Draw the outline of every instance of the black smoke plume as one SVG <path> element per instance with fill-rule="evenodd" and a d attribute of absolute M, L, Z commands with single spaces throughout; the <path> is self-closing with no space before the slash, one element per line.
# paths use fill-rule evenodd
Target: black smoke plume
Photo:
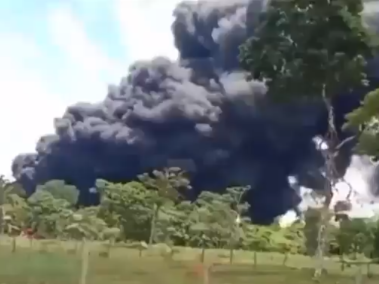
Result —
<path fill-rule="evenodd" d="M 177 165 L 184 167 L 190 173 L 194 190 L 192 198 L 202 190 L 212 190 L 219 191 L 228 186 L 250 184 L 253 190 L 249 199 L 252 206 L 252 214 L 255 220 L 264 223 L 296 206 L 301 199 L 288 182 L 288 176 L 296 176 L 301 184 L 314 188 L 320 188 L 322 180 L 319 170 L 322 164 L 322 159 L 313 140 L 315 136 L 323 134 L 326 126 L 325 112 L 321 105 L 291 105 L 280 107 L 270 106 L 265 100 L 265 86 L 258 82 L 247 82 L 237 60 L 238 48 L 252 33 L 259 13 L 263 7 L 260 0 L 221 0 L 217 1 L 182 2 L 174 11 L 175 19 L 172 28 L 180 59 L 174 62 L 164 58 L 138 62 L 131 66 L 128 75 L 122 79 L 118 86 L 110 86 L 106 98 L 99 104 L 83 103 L 68 107 L 63 117 L 55 120 L 55 134 L 42 137 L 36 147 L 36 153 L 16 156 L 12 166 L 14 177 L 24 185 L 28 192 L 32 192 L 38 184 L 51 179 L 62 179 L 79 187 L 81 191 L 81 200 L 85 205 L 96 201 L 95 195 L 89 193 L 97 177 L 113 181 L 126 181 L 155 168 Z M 359 96 L 349 95 L 336 102 L 337 124 L 342 124 L 344 114 L 359 102 Z M 350 151 L 346 149 L 341 164 L 341 176 L 349 162 Z"/>

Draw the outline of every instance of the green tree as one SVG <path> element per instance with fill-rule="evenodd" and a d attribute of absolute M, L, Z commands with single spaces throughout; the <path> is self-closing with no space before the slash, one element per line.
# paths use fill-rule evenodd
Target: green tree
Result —
<path fill-rule="evenodd" d="M 341 253 L 352 256 L 356 259 L 358 255 L 363 254 L 369 256 L 372 249 L 373 242 L 374 236 L 369 223 L 364 219 L 345 219 L 340 222 L 340 227 L 338 232 L 336 236 L 336 239 L 340 248 Z"/>
<path fill-rule="evenodd" d="M 119 227 L 121 230 L 121 235 L 123 239 L 138 241 L 146 241 L 149 239 L 150 229 L 150 222 L 152 213 L 153 201 L 153 196 L 154 192 L 148 191 L 143 184 L 138 182 L 120 183 L 113 183 L 102 180 L 96 180 L 96 186 L 101 198 L 99 215 L 106 223 L 108 227 Z"/>
<path fill-rule="evenodd" d="M 251 225 L 246 228 L 244 234 L 245 232 L 245 237 L 243 241 L 243 247 L 250 250 L 267 252 L 268 251 L 275 251 L 275 244 L 276 238 L 272 238 L 277 232 L 270 226 L 265 226 Z"/>
<path fill-rule="evenodd" d="M 304 254 L 305 250 L 305 243 L 304 230 L 305 224 L 302 222 L 298 221 L 289 226 L 284 228 L 281 230 L 284 238 L 284 239 L 288 241 L 284 243 L 287 245 L 284 247 L 285 251 L 284 250 L 285 253 L 300 254 Z"/>
<path fill-rule="evenodd" d="M 60 180 L 50 180 L 44 184 L 37 187 L 37 189 L 49 192 L 54 198 L 66 200 L 70 204 L 73 206 L 77 204 L 79 196 L 79 192 L 77 188 L 75 186 L 67 184 L 64 181 Z"/>
<path fill-rule="evenodd" d="M 362 102 L 360 107 L 356 109 L 347 115 L 347 121 L 344 127 L 356 130 L 358 133 L 359 138 L 356 147 L 357 153 L 367 155 L 373 158 L 373 160 L 377 161 L 379 157 L 379 113 L 378 109 L 379 105 L 379 88 L 367 94 Z"/>
<path fill-rule="evenodd" d="M 5 210 L 4 210 L 8 219 L 7 223 L 8 227 L 7 232 L 10 233 L 20 233 L 21 230 L 27 227 L 28 221 L 29 207 L 25 199 L 17 194 L 7 194 L 7 202 L 3 206 Z"/>
<path fill-rule="evenodd" d="M 6 229 L 5 222 L 6 221 L 8 225 L 13 224 L 14 226 L 14 219 L 17 215 L 18 219 L 17 223 L 20 223 L 17 225 L 21 225 L 20 222 L 23 222 L 21 215 L 22 211 L 20 210 L 26 209 L 26 205 L 23 198 L 24 193 L 20 185 L 15 182 L 11 182 L 7 180 L 4 176 L 0 176 L 0 236 L 4 233 Z M 11 220 L 6 220 L 8 218 L 11 218 Z"/>
<path fill-rule="evenodd" d="M 195 208 L 195 204 L 189 201 L 183 201 L 177 204 L 165 206 L 161 209 L 159 220 L 157 220 L 156 233 L 156 238 L 158 242 L 163 242 L 179 246 L 187 246 L 191 244 L 191 236 L 189 232 L 190 229 L 193 224 L 193 220 L 192 215 Z"/>
<path fill-rule="evenodd" d="M 184 190 L 191 188 L 188 179 L 185 175 L 185 173 L 178 168 L 166 168 L 161 171 L 155 170 L 150 174 L 143 174 L 139 176 L 139 180 L 144 184 L 146 188 L 154 193 L 152 197 L 153 207 L 153 211 L 151 221 L 151 229 L 148 243 L 150 247 L 153 243 L 155 235 L 155 230 L 156 224 L 160 209 L 166 204 L 171 201 L 177 202 Z"/>
<path fill-rule="evenodd" d="M 58 237 L 64 230 L 67 225 L 67 220 L 73 213 L 71 205 L 67 200 L 54 198 L 52 194 L 46 191 L 42 190 L 36 190 L 28 199 L 29 209 L 30 207 L 29 218 L 29 222 L 32 228 L 40 235 L 46 237 Z"/>
<path fill-rule="evenodd" d="M 250 221 L 250 219 L 245 217 L 247 212 L 249 208 L 249 204 L 242 199 L 246 197 L 245 196 L 250 189 L 249 185 L 246 187 L 231 187 L 226 189 L 226 193 L 222 196 L 229 205 L 226 209 L 228 214 L 226 214 L 228 219 L 230 234 L 229 241 L 229 245 L 230 257 L 229 255 L 230 262 L 233 262 L 234 253 L 234 248 L 239 244 L 242 237 L 241 223 Z"/>
<path fill-rule="evenodd" d="M 230 245 L 231 230 L 230 229 L 230 213 L 228 200 L 223 196 L 219 194 L 211 192 L 203 191 L 195 202 L 195 208 L 190 216 L 191 220 L 191 225 L 188 232 L 191 234 L 191 242 L 193 246 L 202 247 L 201 259 L 202 263 L 204 261 L 206 248 L 223 248 Z"/>
<path fill-rule="evenodd" d="M 324 189 L 324 208 L 319 228 L 317 252 L 320 264 L 315 271 L 315 277 L 319 276 L 322 272 L 325 238 L 324 233 L 330 217 L 328 211 L 333 195 L 333 191 L 338 175 L 336 171 L 335 160 L 339 150 L 345 141 L 340 142 L 336 127 L 334 109 L 332 105 L 332 98 L 342 91 L 367 84 L 367 76 L 365 72 L 368 60 L 374 57 L 378 46 L 371 33 L 362 22 L 363 2 L 360 0 L 337 0 L 333 1 L 325 0 L 312 1 L 308 0 L 294 0 L 278 1 L 274 0 L 269 3 L 267 9 L 262 15 L 253 36 L 241 47 L 240 60 L 243 67 L 250 72 L 253 78 L 266 83 L 268 87 L 268 95 L 280 102 L 286 102 L 292 99 L 298 103 L 322 101 L 327 111 L 328 119 L 327 132 L 323 137 L 328 147 L 324 152 L 326 181 Z"/>
<path fill-rule="evenodd" d="M 64 227 L 63 232 L 71 238 L 78 240 L 95 240 L 102 239 L 103 235 L 107 228 L 106 224 L 103 220 L 98 217 L 99 207 L 88 207 L 79 210 L 70 215 L 67 222 L 67 226 Z"/>
<path fill-rule="evenodd" d="M 372 258 L 373 256 L 376 260 L 376 262 L 379 262 L 379 220 L 375 220 L 372 224 L 373 239 L 372 248 Z"/>
<path fill-rule="evenodd" d="M 318 246 L 317 237 L 318 233 L 320 224 L 321 217 L 321 213 L 319 209 L 309 208 L 304 214 L 305 227 L 304 225 L 305 246 L 307 255 L 312 256 L 314 256 L 317 250 L 317 244 Z"/>

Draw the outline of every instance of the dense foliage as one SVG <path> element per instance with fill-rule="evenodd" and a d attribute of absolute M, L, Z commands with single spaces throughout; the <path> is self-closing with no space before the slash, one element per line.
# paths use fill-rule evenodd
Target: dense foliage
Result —
<path fill-rule="evenodd" d="M 347 90 L 367 83 L 367 76 L 366 71 L 367 61 L 375 56 L 377 49 L 377 44 L 371 30 L 364 25 L 362 13 L 364 8 L 363 1 L 355 0 L 322 0 L 318 1 L 300 0 L 291 0 L 287 1 L 271 1 L 267 9 L 261 16 L 253 37 L 248 40 L 241 48 L 240 62 L 252 75 L 255 79 L 266 82 L 269 88 L 269 94 L 284 101 L 290 99 L 297 100 L 304 98 L 329 99 L 343 90 Z"/>
<path fill-rule="evenodd" d="M 195 202 L 190 202 L 180 198 L 180 192 L 173 192 L 184 184 L 189 187 L 184 177 L 176 172 L 171 172 L 171 194 L 165 195 L 168 191 L 163 190 L 168 183 L 161 182 L 163 174 L 170 171 L 156 172 L 156 176 L 142 177 L 141 181 L 118 184 L 101 180 L 97 180 L 97 189 L 101 197 L 101 203 L 97 207 L 79 208 L 72 202 L 77 196 L 77 189 L 60 181 L 51 181 L 41 187 L 28 198 L 22 195 L 15 185 L 3 180 L 1 190 L 5 195 L 1 207 L 4 214 L 3 223 L 4 232 L 10 234 L 19 234 L 27 229 L 32 229 L 36 236 L 44 238 L 104 240 L 112 239 L 124 242 L 142 242 L 163 243 L 174 245 L 210 248 L 224 248 L 314 255 L 317 244 L 317 235 L 320 213 L 319 209 L 309 209 L 300 220 L 287 227 L 280 227 L 277 222 L 269 226 L 260 226 L 252 223 L 246 213 L 249 206 L 242 200 L 249 188 L 243 187 L 227 188 L 223 194 L 208 192 L 202 192 Z M 371 257 L 379 256 L 379 220 L 352 219 L 340 218 L 340 222 L 335 222 L 330 227 L 328 233 L 328 250 L 330 254 L 343 254 L 352 256 L 362 254 Z M 147 189 L 153 183 L 158 185 L 156 190 Z M 335 211 L 330 213 L 336 215 Z"/>
<path fill-rule="evenodd" d="M 347 120 L 346 127 L 354 129 L 359 131 L 359 139 L 357 144 L 356 149 L 359 154 L 365 154 L 371 156 L 374 160 L 378 160 L 379 154 L 379 113 L 378 109 L 379 105 L 379 89 L 373 91 L 366 95 L 360 107 L 356 109 L 347 116 Z"/>

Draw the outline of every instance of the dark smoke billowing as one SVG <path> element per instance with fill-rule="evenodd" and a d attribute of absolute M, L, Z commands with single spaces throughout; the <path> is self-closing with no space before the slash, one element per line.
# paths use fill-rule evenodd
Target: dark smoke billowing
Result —
<path fill-rule="evenodd" d="M 51 179 L 63 179 L 78 186 L 81 190 L 82 203 L 91 203 L 94 196 L 88 193 L 97 177 L 117 182 L 132 179 L 138 174 L 156 168 L 179 164 L 190 172 L 196 193 L 202 190 L 220 190 L 229 185 L 240 185 L 251 184 L 254 191 L 250 196 L 254 218 L 265 223 L 297 205 L 300 199 L 288 183 L 288 176 L 296 176 L 302 184 L 318 188 L 321 178 L 319 171 L 322 160 L 312 139 L 325 131 L 325 113 L 320 105 L 302 106 L 293 105 L 281 108 L 270 106 L 265 100 L 265 86 L 258 82 L 246 82 L 244 73 L 238 69 L 238 47 L 252 33 L 255 21 L 261 8 L 260 1 L 236 0 L 219 0 L 182 3 L 173 11 L 176 19 L 173 25 L 176 46 L 180 54 L 180 61 L 174 62 L 161 57 L 148 62 L 138 62 L 131 66 L 129 74 L 116 86 L 111 86 L 104 101 L 98 104 L 80 104 L 69 107 L 63 117 L 55 120 L 56 133 L 41 138 L 36 147 L 37 154 L 18 155 L 14 161 L 12 168 L 15 178 L 23 183 L 28 191 L 33 191 L 36 185 Z M 339 124 L 344 114 L 358 102 L 357 96 L 346 96 L 344 100 L 336 103 Z M 342 173 L 349 161 L 348 154 L 342 162 Z"/>

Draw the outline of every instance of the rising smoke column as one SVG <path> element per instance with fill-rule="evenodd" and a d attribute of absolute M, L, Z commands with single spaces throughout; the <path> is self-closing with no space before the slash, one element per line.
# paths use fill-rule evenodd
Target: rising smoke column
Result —
<path fill-rule="evenodd" d="M 68 107 L 64 115 L 55 120 L 56 133 L 42 137 L 36 147 L 36 153 L 19 155 L 13 162 L 12 169 L 14 176 L 31 193 L 39 183 L 52 179 L 62 179 L 79 187 L 81 191 L 81 202 L 88 204 L 94 201 L 89 189 L 93 187 L 95 179 L 100 178 L 112 181 L 125 181 L 135 178 L 137 174 L 161 167 L 177 165 L 185 167 L 190 173 L 194 189 L 194 196 L 202 190 L 222 191 L 226 186 L 251 184 L 253 191 L 249 197 L 254 218 L 260 222 L 269 222 L 275 217 L 296 206 L 301 199 L 288 182 L 288 176 L 295 176 L 301 184 L 317 189 L 321 187 L 322 179 L 319 169 L 322 164 L 321 156 L 312 139 L 325 131 L 325 113 L 320 105 L 300 106 L 295 104 L 279 108 L 268 104 L 265 99 L 266 87 L 261 83 L 253 81 L 247 82 L 238 65 L 238 46 L 252 34 L 254 24 L 262 7 L 261 1 L 233 0 L 182 2 L 174 11 L 175 19 L 172 28 L 180 58 L 174 62 L 160 56 L 151 61 L 141 61 L 131 65 L 128 75 L 121 80 L 118 86 L 110 86 L 105 99 L 97 104 L 79 104 Z M 341 109 L 344 113 L 350 109 L 351 103 L 344 102 Z M 342 175 L 349 159 L 348 154 L 342 166 Z"/>

